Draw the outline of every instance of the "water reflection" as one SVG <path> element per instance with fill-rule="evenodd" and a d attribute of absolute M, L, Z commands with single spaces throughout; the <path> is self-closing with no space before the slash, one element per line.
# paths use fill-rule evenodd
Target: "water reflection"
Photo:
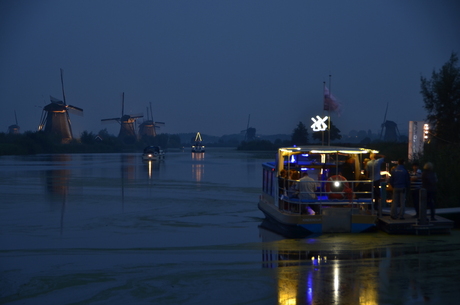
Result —
<path fill-rule="evenodd" d="M 144 165 L 145 164 L 144 168 L 147 169 L 148 177 L 149 179 L 153 179 L 152 178 L 153 173 L 157 174 L 154 176 L 158 177 L 158 175 L 160 167 L 160 162 L 158 162 L 149 160 L 147 161 L 143 161 Z"/>
<path fill-rule="evenodd" d="M 71 174 L 70 168 L 67 168 L 68 164 L 72 161 L 71 155 L 50 155 L 46 157 L 46 161 L 51 162 L 56 165 L 60 167 L 51 169 L 44 171 L 45 175 L 45 185 L 48 193 L 52 195 L 64 195 L 67 193 L 68 189 L 69 178 Z"/>
<path fill-rule="evenodd" d="M 324 243 L 324 237 L 311 238 L 303 240 L 287 239 L 260 226 L 259 230 L 264 246 L 262 252 L 262 267 L 275 270 L 277 284 L 278 304 L 379 304 L 383 303 L 390 304 L 397 300 L 402 304 L 424 301 L 434 298 L 432 289 L 427 285 L 430 270 L 440 263 L 440 257 L 433 261 L 433 252 L 437 252 L 441 249 L 428 244 L 424 245 L 399 245 L 391 244 L 375 248 L 350 249 L 351 242 L 341 237 L 333 237 L 334 243 Z M 458 252 L 460 245 L 456 245 L 453 249 L 448 250 Z"/>
<path fill-rule="evenodd" d="M 200 182 L 204 173 L 204 165 L 205 164 L 201 163 L 204 159 L 205 158 L 205 154 L 204 152 L 198 153 L 192 152 L 192 160 L 197 162 L 199 163 L 192 163 L 192 177 L 196 182 Z"/>
<path fill-rule="evenodd" d="M 60 166 L 56 169 L 44 170 L 45 181 L 45 185 L 47 192 L 50 196 L 50 202 L 49 200 L 51 206 L 57 206 L 61 209 L 60 218 L 60 234 L 62 235 L 64 226 L 64 222 L 65 210 L 67 202 L 67 198 L 69 189 L 69 181 L 71 174 L 71 170 L 67 168 L 72 160 L 72 155 L 47 155 L 43 157 L 43 161 L 50 162 L 54 165 Z"/>
<path fill-rule="evenodd" d="M 134 180 L 136 177 L 136 166 L 137 156 L 132 154 L 122 154 L 121 157 L 121 171 L 123 180 L 126 179 L 130 180 Z"/>

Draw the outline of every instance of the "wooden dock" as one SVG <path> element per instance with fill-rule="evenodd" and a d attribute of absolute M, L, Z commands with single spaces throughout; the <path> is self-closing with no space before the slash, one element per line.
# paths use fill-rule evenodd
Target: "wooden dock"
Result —
<path fill-rule="evenodd" d="M 413 234 L 418 235 L 441 234 L 450 234 L 451 230 L 455 227 L 455 221 L 439 215 L 440 214 L 447 216 L 443 211 L 436 215 L 436 221 L 430 221 L 428 216 L 426 221 L 414 218 L 414 211 L 408 211 L 405 215 L 404 220 L 392 219 L 389 214 L 389 210 L 384 209 L 381 217 L 378 218 L 377 223 L 377 227 L 381 230 L 390 234 Z"/>

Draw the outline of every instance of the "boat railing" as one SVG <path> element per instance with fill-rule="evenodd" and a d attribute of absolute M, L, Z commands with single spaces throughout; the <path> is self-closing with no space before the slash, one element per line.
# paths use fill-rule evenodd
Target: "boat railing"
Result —
<path fill-rule="evenodd" d="M 312 214 L 311 210 L 321 211 L 324 207 L 349 207 L 365 211 L 370 211 L 374 214 L 373 193 L 372 189 L 373 185 L 372 180 L 316 180 L 305 182 L 295 180 L 283 179 L 285 180 L 280 187 L 279 208 L 285 211 L 303 214 L 307 213 Z M 298 183 L 308 183 L 315 184 L 315 191 L 299 191 Z"/>

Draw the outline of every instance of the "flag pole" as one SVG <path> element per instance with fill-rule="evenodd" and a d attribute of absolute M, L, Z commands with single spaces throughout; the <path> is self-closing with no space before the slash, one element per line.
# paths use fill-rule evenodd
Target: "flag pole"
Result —
<path fill-rule="evenodd" d="M 330 110 L 330 106 L 328 109 L 328 117 L 329 115 L 328 122 L 328 146 L 330 146 L 331 129 L 331 121 Z M 329 74 L 329 97 L 330 97 L 332 92 L 331 87 L 331 74 Z"/>
<path fill-rule="evenodd" d="M 323 110 L 322 117 L 324 117 L 325 99 L 324 93 L 325 93 L 326 86 L 326 82 L 324 80 L 323 82 Z M 322 146 L 324 146 L 324 130 L 321 131 L 322 135 Z"/>

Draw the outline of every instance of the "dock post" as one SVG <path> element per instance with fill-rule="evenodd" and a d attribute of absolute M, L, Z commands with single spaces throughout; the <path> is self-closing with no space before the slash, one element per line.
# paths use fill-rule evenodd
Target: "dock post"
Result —
<path fill-rule="evenodd" d="M 382 209 L 384 203 L 386 206 L 387 194 L 386 188 L 387 184 L 386 182 L 382 182 L 381 184 L 381 188 L 380 190 L 381 196 L 380 200 L 378 204 L 378 217 L 382 217 Z"/>
<path fill-rule="evenodd" d="M 419 216 L 418 223 L 421 225 L 425 225 L 428 223 L 427 218 L 426 201 L 427 203 L 427 194 L 426 189 L 422 188 L 419 191 Z"/>

